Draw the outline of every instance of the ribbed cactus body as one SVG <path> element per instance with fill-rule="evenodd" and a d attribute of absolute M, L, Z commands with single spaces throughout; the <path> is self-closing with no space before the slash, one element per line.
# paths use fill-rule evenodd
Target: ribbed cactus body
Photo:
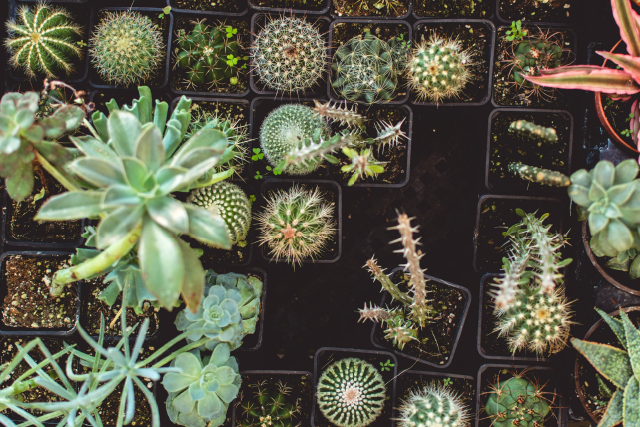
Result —
<path fill-rule="evenodd" d="M 508 164 L 508 170 L 518 176 L 522 179 L 533 182 L 545 185 L 557 187 L 567 187 L 571 184 L 571 180 L 565 175 L 559 172 L 527 165 L 520 163 L 513 162 Z"/>
<path fill-rule="evenodd" d="M 277 390 L 267 390 L 261 383 L 249 385 L 249 389 L 253 389 L 253 396 L 244 397 L 240 403 L 240 408 L 241 414 L 237 415 L 236 424 L 240 427 L 260 427 L 264 426 L 275 427 L 290 427 L 301 426 L 297 419 L 300 414 L 299 398 L 295 402 L 289 395 L 291 388 L 280 382 L 279 381 Z"/>
<path fill-rule="evenodd" d="M 558 138 L 555 128 L 549 128 L 532 123 L 525 120 L 518 120 L 511 123 L 508 129 L 508 132 L 513 135 L 517 136 L 522 139 L 529 140 L 534 142 L 553 143 L 557 142 Z"/>
<path fill-rule="evenodd" d="M 429 385 L 421 390 L 413 392 L 400 408 L 399 427 L 466 427 L 469 423 L 469 410 L 460 397 L 445 387 L 440 385 Z"/>
<path fill-rule="evenodd" d="M 334 363 L 325 370 L 319 380 L 317 388 L 317 399 L 320 410 L 329 421 L 339 427 L 364 427 L 369 425 L 379 416 L 383 409 L 386 396 L 386 388 L 381 375 L 374 366 L 362 360 L 355 358 L 347 358 Z"/>
<path fill-rule="evenodd" d="M 542 390 L 526 379 L 517 376 L 493 385 L 492 390 L 486 394 L 489 396 L 485 404 L 485 410 L 489 417 L 493 426 L 500 427 L 541 427 L 550 410 L 550 406 L 547 400 L 543 396 Z"/>
<path fill-rule="evenodd" d="M 424 41 L 415 49 L 407 67 L 407 72 L 410 88 L 415 92 L 418 99 L 424 99 L 434 102 L 438 102 L 444 99 L 459 97 L 465 86 L 472 76 L 469 70 L 470 57 L 467 51 L 463 50 L 459 42 L 442 38 L 433 33 L 428 41 Z"/>
<path fill-rule="evenodd" d="M 524 79 L 524 76 L 535 76 L 539 75 L 541 70 L 553 69 L 562 66 L 562 61 L 563 51 L 560 45 L 539 39 L 533 39 L 520 42 L 515 50 L 513 61 L 514 66 L 512 73 L 514 81 L 522 86 L 532 88 L 534 84 Z"/>

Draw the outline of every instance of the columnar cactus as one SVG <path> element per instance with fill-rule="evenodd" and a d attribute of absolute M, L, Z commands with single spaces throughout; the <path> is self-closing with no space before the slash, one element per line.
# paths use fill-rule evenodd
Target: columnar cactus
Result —
<path fill-rule="evenodd" d="M 448 98 L 458 98 L 466 85 L 473 77 L 469 67 L 471 63 L 471 59 L 467 50 L 463 50 L 460 42 L 440 37 L 436 34 L 432 34 L 428 41 L 424 41 L 415 48 L 407 66 L 407 71 L 409 87 L 415 92 L 418 100 L 425 99 L 437 103 Z"/>
<path fill-rule="evenodd" d="M 255 38 L 251 52 L 252 66 L 259 79 L 269 89 L 285 93 L 298 93 L 317 84 L 325 71 L 325 64 L 327 53 L 326 44 L 316 24 L 312 24 L 303 18 L 293 17 L 283 17 L 279 19 L 270 19 Z"/>
<path fill-rule="evenodd" d="M 565 175 L 560 172 L 550 170 L 527 165 L 517 162 L 512 162 L 508 164 L 508 170 L 524 180 L 550 186 L 559 187 L 567 187 L 571 184 L 571 180 Z"/>
<path fill-rule="evenodd" d="M 322 413 L 329 421 L 339 427 L 364 427 L 369 425 L 382 413 L 386 396 L 386 387 L 381 375 L 375 367 L 368 362 L 355 358 L 346 358 L 333 363 L 322 373 L 317 386 L 317 402 Z"/>
<path fill-rule="evenodd" d="M 95 31 L 90 40 L 90 51 L 92 63 L 101 78 L 110 83 L 127 86 L 148 80 L 153 74 L 157 72 L 165 57 L 165 45 L 161 33 L 153 23 L 150 18 L 137 12 L 124 11 L 122 12 L 107 12 L 98 24 Z"/>
<path fill-rule="evenodd" d="M 508 129 L 508 132 L 513 135 L 517 136 L 522 139 L 549 144 L 557 142 L 558 139 L 557 134 L 555 129 L 542 126 L 536 124 L 525 120 L 518 120 L 511 123 Z"/>
<path fill-rule="evenodd" d="M 259 243 L 267 245 L 273 258 L 282 258 L 295 266 L 296 262 L 300 265 L 303 259 L 312 258 L 321 254 L 336 233 L 335 222 L 333 218 L 335 207 L 333 203 L 329 204 L 325 201 L 319 188 L 309 191 L 298 186 L 294 186 L 287 191 L 279 190 L 268 198 L 266 207 L 256 218 L 259 224 L 260 230 Z"/>
<path fill-rule="evenodd" d="M 29 77 L 34 77 L 38 74 L 44 74 L 49 78 L 55 78 L 61 73 L 68 75 L 73 71 L 72 59 L 82 57 L 82 52 L 76 43 L 82 37 L 82 29 L 73 20 L 70 14 L 64 9 L 44 3 L 39 3 L 34 6 L 21 5 L 17 12 L 17 20 L 11 20 L 6 24 L 9 35 L 4 45 L 11 50 L 10 64 L 15 68 L 21 68 Z"/>
<path fill-rule="evenodd" d="M 178 67 L 186 74 L 186 82 L 190 85 L 206 85 L 210 88 L 216 87 L 219 83 L 237 84 L 239 76 L 248 59 L 244 54 L 237 32 L 228 31 L 231 27 L 220 24 L 209 26 L 199 21 L 188 35 L 184 29 L 179 30 L 177 37 L 179 50 L 176 58 Z"/>
<path fill-rule="evenodd" d="M 465 427 L 469 425 L 470 418 L 469 409 L 463 402 L 461 397 L 445 386 L 432 384 L 417 391 L 412 391 L 409 397 L 400 407 L 399 427 Z"/>
<path fill-rule="evenodd" d="M 292 389 L 285 384 L 279 381 L 276 390 L 267 390 L 262 381 L 248 386 L 250 388 L 254 388 L 253 396 L 244 396 L 240 395 L 240 410 L 242 411 L 235 423 L 240 427 L 260 427 L 264 426 L 283 427 L 293 427 L 296 422 L 296 418 L 300 413 L 301 408 L 299 397 L 294 403 L 290 403 L 289 393 Z"/>
<path fill-rule="evenodd" d="M 488 397 L 484 405 L 484 409 L 489 416 L 493 426 L 500 427 L 538 427 L 542 426 L 550 411 L 550 405 L 543 388 L 536 385 L 525 378 L 522 374 L 512 376 L 507 380 L 498 382 L 492 386 L 490 391 L 485 393 Z"/>
<path fill-rule="evenodd" d="M 187 202 L 204 208 L 215 215 L 223 218 L 230 234 L 230 241 L 234 244 L 244 247 L 247 243 L 246 238 L 250 228 L 251 220 L 251 203 L 242 189 L 238 186 L 226 181 L 222 181 L 212 185 L 192 190 L 187 200 Z"/>

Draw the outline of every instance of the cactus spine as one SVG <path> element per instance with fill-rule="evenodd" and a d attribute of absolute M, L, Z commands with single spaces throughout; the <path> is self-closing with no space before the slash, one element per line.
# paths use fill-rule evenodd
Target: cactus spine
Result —
<path fill-rule="evenodd" d="M 465 427 L 469 425 L 470 419 L 469 409 L 463 402 L 461 397 L 444 386 L 440 385 L 431 384 L 418 391 L 412 391 L 409 397 L 402 405 L 400 409 L 399 427 Z"/>
<path fill-rule="evenodd" d="M 508 170 L 512 172 L 516 175 L 525 180 L 545 185 L 557 187 L 567 187 L 571 184 L 571 180 L 565 175 L 559 172 L 527 165 L 521 163 L 511 162 L 508 166 Z"/>

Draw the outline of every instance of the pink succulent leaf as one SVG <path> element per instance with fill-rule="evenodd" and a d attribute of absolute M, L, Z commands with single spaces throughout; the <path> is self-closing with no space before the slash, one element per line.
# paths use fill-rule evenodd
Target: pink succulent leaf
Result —
<path fill-rule="evenodd" d="M 616 54 L 604 51 L 595 51 L 600 55 L 616 64 L 624 69 L 628 73 L 632 76 L 637 83 L 640 83 L 640 57 L 635 57 L 628 55 L 620 54 Z"/>
<path fill-rule="evenodd" d="M 635 100 L 632 105 L 631 109 L 631 113 L 632 117 L 630 117 L 630 132 L 632 139 L 636 144 L 636 146 L 640 146 L 640 140 L 637 135 L 640 133 L 640 107 L 637 100 Z"/>
<path fill-rule="evenodd" d="M 622 70 L 615 70 L 603 67 L 594 68 L 587 70 L 574 71 L 571 67 L 562 67 L 564 72 L 556 71 L 555 73 L 537 77 L 529 76 L 524 76 L 526 80 L 541 86 L 565 89 L 579 89 L 591 91 L 597 91 L 605 93 L 623 95 L 632 95 L 640 92 L 640 87 L 635 81 L 632 76 Z"/>
<path fill-rule="evenodd" d="M 633 56 L 640 57 L 640 34 L 638 29 L 636 26 L 634 17 L 632 11 L 630 0 L 611 0 L 613 15 L 616 22 L 620 30 L 621 37 L 626 44 L 628 53 Z"/>
<path fill-rule="evenodd" d="M 604 68 L 602 66 L 592 65 L 573 65 L 569 66 L 565 66 L 557 68 L 549 69 L 540 69 L 540 74 L 543 76 L 564 73 L 568 71 L 580 71 L 589 72 L 595 70 L 600 70 Z"/>
<path fill-rule="evenodd" d="M 627 95 L 607 94 L 604 95 L 615 101 L 620 101 L 624 102 L 629 101 L 632 97 L 633 96 Z"/>

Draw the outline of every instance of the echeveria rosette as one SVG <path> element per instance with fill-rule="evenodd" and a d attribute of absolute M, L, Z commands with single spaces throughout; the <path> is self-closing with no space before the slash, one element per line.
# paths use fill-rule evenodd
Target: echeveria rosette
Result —
<path fill-rule="evenodd" d="M 182 373 L 167 373 L 164 377 L 162 384 L 169 393 L 169 397 L 167 401 L 167 411 L 172 422 L 189 427 L 217 427 L 225 421 L 225 416 L 229 405 L 235 398 L 239 392 L 240 380 L 238 365 L 236 359 L 230 356 L 230 350 L 228 344 L 222 343 L 216 347 L 209 359 L 202 360 L 200 356 L 193 353 L 182 353 L 172 362 L 172 366 L 181 369 Z"/>

